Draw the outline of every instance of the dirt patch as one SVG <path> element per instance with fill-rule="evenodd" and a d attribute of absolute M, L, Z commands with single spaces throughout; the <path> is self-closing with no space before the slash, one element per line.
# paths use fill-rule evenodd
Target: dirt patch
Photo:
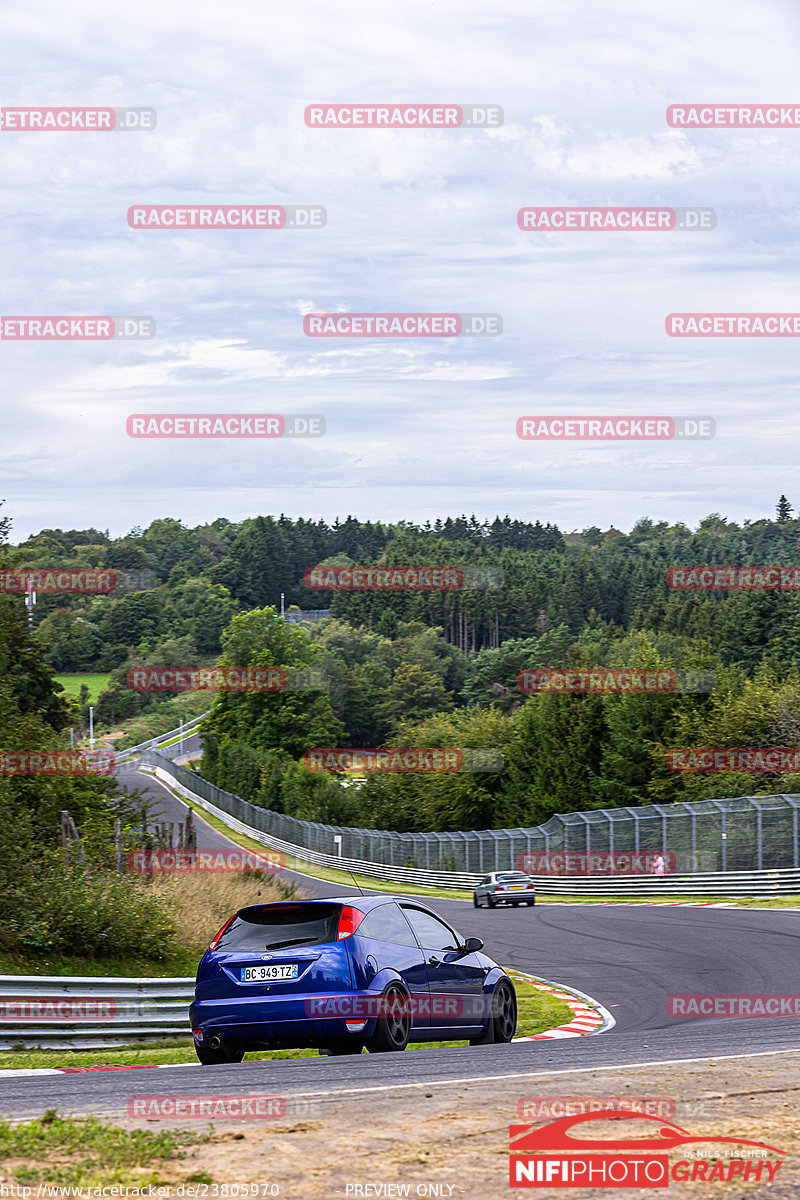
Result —
<path fill-rule="evenodd" d="M 649 1113 L 681 1127 L 694 1137 L 738 1137 L 780 1148 L 782 1164 L 770 1186 L 765 1171 L 758 1182 L 670 1182 L 668 1195 L 674 1200 L 770 1195 L 771 1200 L 788 1200 L 800 1194 L 800 1052 L 648 1068 L 572 1072 L 560 1076 L 539 1075 L 481 1084 L 428 1084 L 369 1091 L 345 1091 L 330 1097 L 286 1098 L 297 1119 L 271 1121 L 235 1122 L 223 1130 L 219 1123 L 209 1141 L 188 1152 L 181 1178 L 198 1173 L 218 1184 L 259 1183 L 264 1197 L 274 1183 L 285 1200 L 364 1200 L 368 1197 L 440 1197 L 475 1200 L 576 1194 L 583 1200 L 620 1196 L 619 1190 L 603 1188 L 537 1189 L 509 1187 L 509 1124 L 547 1122 L 520 1113 L 543 1114 L 542 1102 L 560 1116 L 566 1096 L 575 1104 L 616 1098 L 630 1104 L 640 1097 L 650 1103 Z M 614 1119 L 591 1131 L 594 1137 L 641 1137 L 643 1122 Z M 654 1196 L 653 1189 L 625 1188 L 624 1195 L 639 1200 Z M 671 1163 L 690 1156 L 684 1151 L 672 1151 Z M 170 1122 L 198 1130 L 201 1123 Z M 751 1177 L 760 1159 L 752 1159 Z"/>

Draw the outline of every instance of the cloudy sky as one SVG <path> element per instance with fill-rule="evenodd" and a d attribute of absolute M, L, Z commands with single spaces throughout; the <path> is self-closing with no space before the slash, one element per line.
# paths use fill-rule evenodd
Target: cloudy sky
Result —
<path fill-rule="evenodd" d="M 800 130 L 678 130 L 667 127 L 665 108 L 681 102 L 800 103 L 798 9 L 788 0 L 734 8 L 720 0 L 674 0 L 669 6 L 532 0 L 432 2 L 271 5 L 257 0 L 32 3 L 0 18 L 5 106 L 149 106 L 158 110 L 157 129 L 141 133 L 0 132 L 2 315 L 148 314 L 158 325 L 154 340 L 130 342 L 0 342 L 3 410 L 0 487 L 18 541 L 44 526 L 109 528 L 115 536 L 162 515 L 198 522 L 263 513 L 421 521 L 463 512 L 555 521 L 566 530 L 597 524 L 628 528 L 642 515 L 694 524 L 714 510 L 737 520 L 771 514 L 782 491 L 799 507 L 797 409 L 800 399 L 797 339 L 672 339 L 663 322 L 670 311 L 797 312 Z M 712 416 L 718 431 L 713 441 L 608 444 L 522 443 L 514 432 L 518 416 L 541 413 Z M 317 440 L 131 440 L 125 417 L 138 412 L 321 413 L 328 433 Z M 718 215 L 714 232 L 520 232 L 515 214 L 522 205 L 710 205 Z M 497 312 L 504 320 L 500 338 L 312 340 L 302 333 L 305 312 Z M 308 129 L 303 109 L 315 102 L 501 104 L 506 120 L 498 130 Z M 322 230 L 132 230 L 126 223 L 130 204 L 323 204 L 328 225 Z"/>

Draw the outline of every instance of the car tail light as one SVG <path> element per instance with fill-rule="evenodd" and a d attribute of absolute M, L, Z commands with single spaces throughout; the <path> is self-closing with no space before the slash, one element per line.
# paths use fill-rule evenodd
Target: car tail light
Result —
<path fill-rule="evenodd" d="M 535 887 L 534 883 L 528 883 L 527 886 L 527 890 L 533 890 L 536 888 Z"/>
<path fill-rule="evenodd" d="M 495 892 L 500 892 L 504 890 L 502 885 L 496 885 L 494 889 Z"/>
<path fill-rule="evenodd" d="M 212 940 L 209 945 L 209 950 L 214 950 L 222 935 L 226 931 L 236 918 L 236 914 L 233 914 L 219 930 Z"/>
<path fill-rule="evenodd" d="M 356 930 L 363 919 L 365 914 L 353 907 L 344 904 L 340 914 L 337 933 L 337 940 L 340 940 L 353 934 Z"/>

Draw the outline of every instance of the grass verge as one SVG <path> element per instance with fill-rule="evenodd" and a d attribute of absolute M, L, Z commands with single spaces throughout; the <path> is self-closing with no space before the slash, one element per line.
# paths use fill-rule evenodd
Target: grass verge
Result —
<path fill-rule="evenodd" d="M 291 899 L 298 892 L 293 883 L 272 873 L 245 870 L 240 872 L 201 872 L 179 875 L 154 873 L 151 879 L 143 874 L 136 882 L 137 889 L 158 901 L 169 914 L 174 928 L 174 937 L 169 944 L 169 952 L 156 959 L 131 955 L 99 959 L 54 953 L 48 950 L 36 955 L 0 951 L 0 975 L 151 976 L 161 978 L 180 976 L 194 977 L 198 963 L 214 935 L 231 914 L 248 905 Z"/>
<path fill-rule="evenodd" d="M 107 688 L 111 677 L 109 673 L 88 673 L 86 674 L 60 674 L 54 676 L 56 682 L 60 684 L 68 695 L 79 698 L 81 686 L 85 684 L 89 690 L 89 699 L 92 704 L 96 702 L 100 692 Z"/>
<path fill-rule="evenodd" d="M 182 1063 L 198 1064 L 190 1038 L 141 1047 L 85 1051 L 15 1050 L 0 1052 L 0 1069 L 19 1068 L 120 1066 L 143 1067 Z M 574 1017 L 572 1011 L 564 1002 L 533 988 L 513 971 L 508 971 L 515 984 L 518 1000 L 518 1036 L 529 1036 L 568 1022 Z M 313 1049 L 255 1051 L 245 1056 L 246 1061 L 314 1057 L 319 1053 Z M 463 1040 L 409 1045 L 409 1050 L 422 1050 L 439 1047 L 464 1046 Z"/>
<path fill-rule="evenodd" d="M 157 959 L 128 957 L 108 958 L 101 961 L 78 955 L 59 955 L 51 952 L 34 959 L 6 952 L 0 954 L 0 975 L 135 977 L 170 978 L 174 977 L 195 976 L 198 956 L 195 950 L 186 948 L 168 956 Z"/>
<path fill-rule="evenodd" d="M 175 1168 L 185 1152 L 183 1148 L 206 1140 L 209 1136 L 180 1130 L 166 1130 L 156 1133 L 149 1130 L 125 1130 L 114 1124 L 101 1122 L 97 1117 L 69 1118 L 59 1116 L 56 1110 L 48 1110 L 40 1119 L 13 1125 L 0 1120 L 0 1179 L 4 1176 L 19 1186 L 45 1184 L 55 1187 L 74 1187 L 93 1188 L 114 1185 L 145 1188 L 175 1181 Z M 193 1176 L 184 1176 L 187 1183 Z"/>

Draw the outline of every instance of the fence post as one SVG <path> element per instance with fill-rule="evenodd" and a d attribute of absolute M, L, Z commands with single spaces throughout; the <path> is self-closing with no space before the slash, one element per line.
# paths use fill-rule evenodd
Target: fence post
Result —
<path fill-rule="evenodd" d="M 64 863 L 68 869 L 71 865 L 71 858 L 69 844 L 68 819 L 69 813 L 65 810 L 61 810 L 61 840 L 62 852 Z"/>
<path fill-rule="evenodd" d="M 81 839 L 74 821 L 68 812 L 66 812 L 67 826 L 68 832 L 75 843 L 78 856 L 83 866 L 87 866 L 86 858 Z"/>
<path fill-rule="evenodd" d="M 791 807 L 792 813 L 792 839 L 793 861 L 793 866 L 796 870 L 800 864 L 798 860 L 798 808 L 797 803 L 793 796 L 785 793 L 779 797 L 783 800 Z"/>
<path fill-rule="evenodd" d="M 115 854 L 116 870 L 118 874 L 123 874 L 123 868 L 122 846 L 121 831 L 121 819 L 116 817 L 114 825 L 114 836 Z"/>

